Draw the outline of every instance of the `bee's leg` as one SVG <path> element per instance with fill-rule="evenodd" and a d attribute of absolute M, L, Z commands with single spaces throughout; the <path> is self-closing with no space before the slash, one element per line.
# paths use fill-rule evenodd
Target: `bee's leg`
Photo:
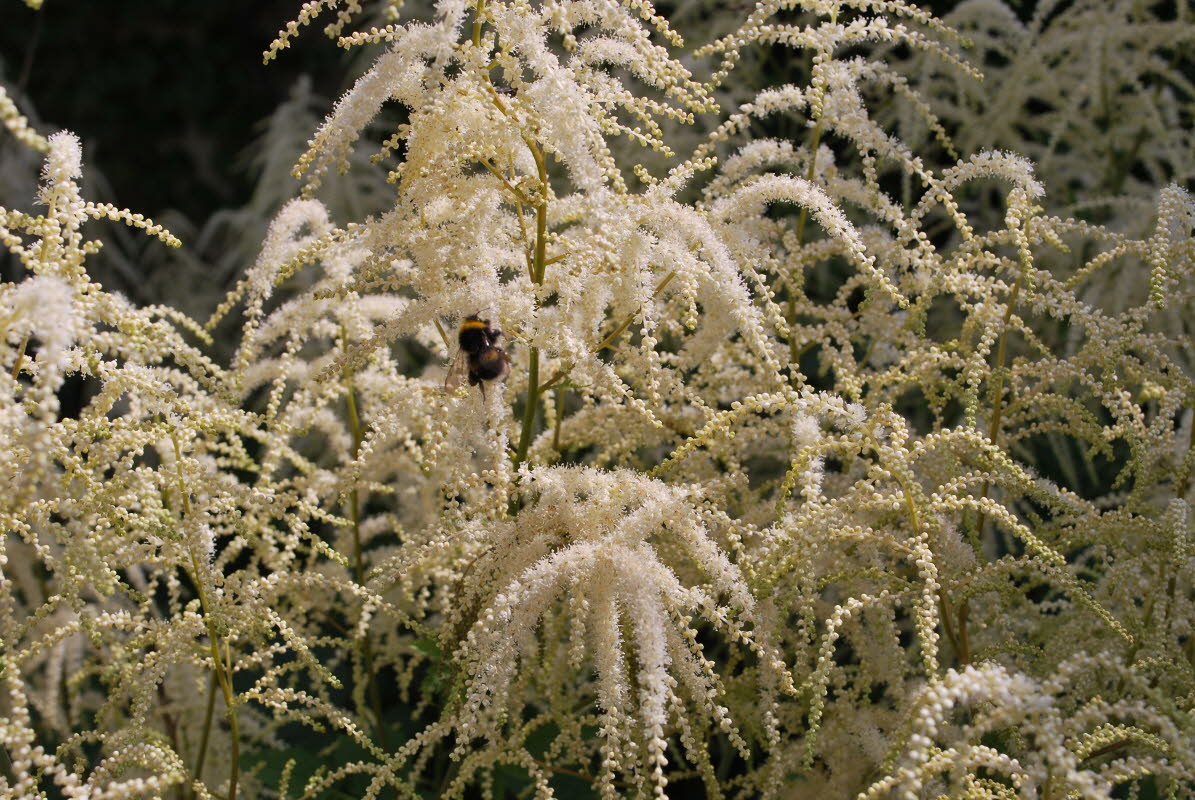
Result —
<path fill-rule="evenodd" d="M 481 391 L 483 398 L 483 405 L 486 401 L 486 394 L 485 381 L 479 381 L 478 385 Z"/>

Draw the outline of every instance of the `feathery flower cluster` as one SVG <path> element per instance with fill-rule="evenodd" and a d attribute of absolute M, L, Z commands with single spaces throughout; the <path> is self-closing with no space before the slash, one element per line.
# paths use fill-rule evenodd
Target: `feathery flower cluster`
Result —
<path fill-rule="evenodd" d="M 293 171 L 304 187 L 272 220 L 256 261 L 204 326 L 167 307 L 137 308 L 89 278 L 83 222 L 106 217 L 176 245 L 153 221 L 79 196 L 80 145 L 69 133 L 50 136 L 38 212 L 0 209 L 0 240 L 29 276 L 0 290 L 0 466 L 8 489 L 0 506 L 0 743 L 8 756 L 0 797 L 474 796 L 713 797 L 1190 797 L 1195 790 L 1195 434 L 1195 210 L 1180 123 L 1195 109 L 1181 65 L 1185 3 L 1166 21 L 1136 3 L 1107 3 L 1104 55 L 1076 46 L 1076 26 L 1098 16 L 1095 3 L 1041 3 L 1027 28 L 995 0 L 964 3 L 946 23 L 901 0 L 758 2 L 732 31 L 682 58 L 682 35 L 647 0 L 444 0 L 406 21 L 395 3 L 311 0 L 265 53 L 267 62 L 327 13 L 326 33 L 344 47 L 377 46 L 379 55 L 317 131 Z M 338 226 L 320 195 L 328 172 L 358 164 L 366 142 L 393 188 L 384 213 Z M 458 324 L 474 313 L 501 334 L 510 377 L 446 391 Z M 725 115 L 720 108 L 759 45 L 806 56 L 795 82 L 763 88 Z M 1099 81 L 1137 87 L 1156 69 L 1166 80 L 1148 102 L 1109 90 L 1107 125 L 1083 116 Z M 975 81 L 963 34 L 999 56 L 992 93 Z M 1098 176 L 1093 165 L 1136 123 L 1141 140 Z M 33 138 L 0 94 L 4 125 L 30 148 Z M 236 340 L 227 366 L 207 355 L 213 335 Z M 1112 102 L 1149 108 L 1133 122 L 1111 113 Z M 706 132 L 686 159 L 680 125 Z M 1015 30 L 1033 32 L 1032 47 L 1008 44 Z M 1031 93 L 1053 114 L 1021 112 Z"/>

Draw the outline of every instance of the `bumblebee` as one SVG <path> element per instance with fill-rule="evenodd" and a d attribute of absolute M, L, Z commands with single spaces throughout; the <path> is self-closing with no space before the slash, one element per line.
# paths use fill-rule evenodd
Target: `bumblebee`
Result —
<path fill-rule="evenodd" d="M 505 378 L 510 370 L 510 356 L 496 344 L 503 332 L 490 326 L 490 320 L 482 319 L 475 313 L 463 319 L 458 333 L 459 351 L 450 367 L 444 383 L 445 391 L 454 392 L 466 375 L 471 386 L 479 386 L 484 399 L 486 383 Z"/>

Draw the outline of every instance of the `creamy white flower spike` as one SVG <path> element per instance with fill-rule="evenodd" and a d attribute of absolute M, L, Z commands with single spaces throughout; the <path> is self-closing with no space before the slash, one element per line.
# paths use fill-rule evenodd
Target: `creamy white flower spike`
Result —
<path fill-rule="evenodd" d="M 0 92 L 0 170 L 13 144 L 49 151 L 32 210 L 0 209 L 0 242 L 18 280 L 0 285 L 0 487 L 0 797 L 536 797 L 668 798 L 1182 796 L 1195 781 L 1191 715 L 1195 686 L 1194 414 L 1195 205 L 1191 198 L 1189 12 L 1185 3 L 1043 2 L 1024 21 L 995 0 L 963 4 L 954 12 L 998 84 L 977 84 L 959 33 L 904 0 L 671 4 L 675 25 L 647 0 L 447 0 L 419 3 L 308 0 L 266 53 L 267 61 L 320 16 L 339 45 L 377 48 L 297 162 L 297 198 L 280 207 L 238 284 L 203 327 L 169 306 L 139 307 L 96 282 L 88 221 L 104 217 L 179 243 L 144 216 L 82 199 L 79 139 L 64 131 L 43 142 Z M 347 213 L 328 170 L 367 170 L 372 155 L 375 213 Z M 717 38 L 687 52 L 679 29 Z"/>

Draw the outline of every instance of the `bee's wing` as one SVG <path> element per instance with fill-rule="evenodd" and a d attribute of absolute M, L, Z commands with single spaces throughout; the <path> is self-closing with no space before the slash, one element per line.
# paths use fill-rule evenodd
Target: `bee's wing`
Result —
<path fill-rule="evenodd" d="M 468 372 L 468 353 L 463 349 L 459 349 L 450 366 L 444 381 L 444 388 L 446 392 L 454 392 L 461 384 L 465 378 Z"/>

